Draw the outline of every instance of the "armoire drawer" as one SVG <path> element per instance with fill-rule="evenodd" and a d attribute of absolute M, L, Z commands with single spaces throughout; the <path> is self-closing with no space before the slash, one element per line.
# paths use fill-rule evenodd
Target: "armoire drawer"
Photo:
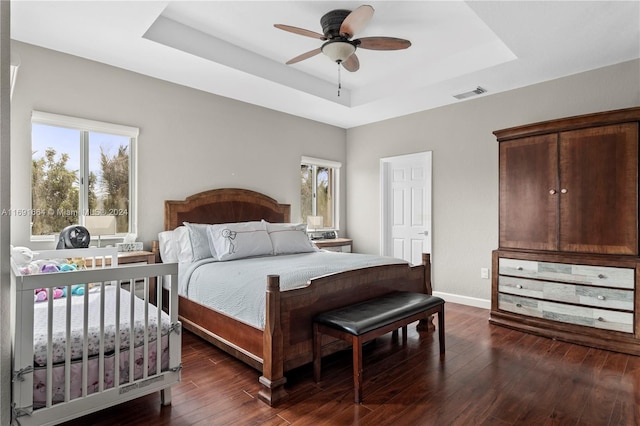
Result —
<path fill-rule="evenodd" d="M 629 268 L 581 265 L 533 261 L 505 258 L 499 258 L 499 274 L 518 277 L 592 285 L 599 286 L 630 289 L 634 289 L 635 277 L 635 269 Z"/>
<path fill-rule="evenodd" d="M 498 276 L 498 290 L 502 293 L 507 293 L 515 295 L 560 302 L 584 305 L 594 307 L 626 310 L 632 312 L 634 308 L 634 290 L 614 289 L 610 288 L 553 282 L 520 278 L 509 276 Z"/>
<path fill-rule="evenodd" d="M 507 294 L 498 293 L 498 309 L 518 314 L 560 322 L 596 328 L 600 329 L 633 333 L 633 322 L 634 314 L 629 312 L 621 312 L 582 306 L 577 306 L 554 302 L 534 299 Z"/>

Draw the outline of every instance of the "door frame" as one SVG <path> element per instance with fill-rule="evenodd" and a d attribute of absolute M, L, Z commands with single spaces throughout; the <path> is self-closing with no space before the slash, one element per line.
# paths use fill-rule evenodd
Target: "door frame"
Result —
<path fill-rule="evenodd" d="M 391 197 L 389 193 L 389 180 L 391 176 L 389 172 L 389 167 L 394 160 L 421 159 L 425 162 L 425 167 L 429 172 L 429 186 L 430 208 L 431 224 L 429 233 L 426 237 L 429 241 L 429 247 L 431 247 L 431 254 L 433 254 L 433 202 L 433 180 L 432 163 L 433 151 L 421 151 L 423 152 L 380 158 L 380 216 L 381 220 L 380 227 L 380 245 L 379 252 L 381 256 L 389 255 L 387 252 L 388 241 L 392 225 L 390 222 L 391 218 L 389 207 L 389 201 Z"/>

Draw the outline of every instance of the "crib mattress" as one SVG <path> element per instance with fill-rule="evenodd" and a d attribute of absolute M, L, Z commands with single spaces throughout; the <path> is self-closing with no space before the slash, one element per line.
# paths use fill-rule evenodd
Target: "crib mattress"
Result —
<path fill-rule="evenodd" d="M 157 357 L 161 356 L 161 370 L 167 370 L 169 357 L 168 336 L 170 329 L 170 321 L 167 313 L 161 312 L 161 337 L 160 354 L 156 349 L 158 318 L 156 306 L 149 305 L 147 330 L 149 343 L 147 353 L 144 352 L 145 316 L 145 301 L 134 296 L 133 325 L 133 369 L 130 368 L 131 359 L 130 355 L 131 293 L 124 289 L 120 289 L 120 311 L 117 317 L 116 312 L 118 287 L 114 286 L 105 286 L 104 319 L 104 370 L 103 385 L 106 390 L 115 386 L 116 378 L 116 364 L 120 384 L 144 377 L 144 359 L 147 359 L 147 377 L 157 373 Z M 34 305 L 34 362 L 33 405 L 35 410 L 46 405 L 48 323 L 48 303 L 42 302 Z M 52 403 L 65 401 L 65 372 L 67 298 L 53 300 L 52 331 L 52 380 L 53 384 Z M 71 296 L 71 318 L 70 347 L 71 354 L 70 373 L 70 399 L 81 397 L 83 393 L 82 389 L 84 328 L 84 296 Z M 98 287 L 88 294 L 88 322 L 87 395 L 99 391 L 100 382 L 99 378 L 100 321 L 101 295 Z M 117 333 L 120 337 L 120 352 L 117 358 L 115 351 Z"/>
<path fill-rule="evenodd" d="M 52 334 L 52 362 L 56 364 L 65 360 L 67 340 L 66 333 L 67 298 L 61 298 L 53 301 Z M 47 362 L 48 326 L 48 302 L 35 303 L 34 310 L 34 361 L 36 365 L 44 366 Z M 84 297 L 73 295 L 71 299 L 71 325 L 70 342 L 71 360 L 81 360 L 83 356 L 84 330 Z M 115 350 L 116 340 L 116 304 L 117 286 L 106 285 L 104 292 L 105 296 L 104 311 L 104 353 L 110 353 Z M 89 292 L 88 323 L 88 357 L 99 354 L 100 336 L 100 314 L 101 296 L 98 286 Z M 131 299 L 129 291 L 120 288 L 119 334 L 121 351 L 130 347 L 130 325 Z M 133 316 L 134 330 L 134 347 L 142 345 L 144 340 L 145 301 L 134 296 L 134 312 Z M 157 337 L 157 311 L 154 306 L 150 305 L 147 331 L 149 341 L 155 341 Z M 170 328 L 170 322 L 168 317 L 163 311 L 161 321 L 161 336 L 167 335 Z"/>

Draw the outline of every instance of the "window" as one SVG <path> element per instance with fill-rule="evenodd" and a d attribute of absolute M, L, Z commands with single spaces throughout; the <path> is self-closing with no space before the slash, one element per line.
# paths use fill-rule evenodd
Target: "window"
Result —
<path fill-rule="evenodd" d="M 73 224 L 85 225 L 85 216 L 115 216 L 117 234 L 135 233 L 135 157 L 138 129 L 130 127 L 34 111 L 32 115 L 32 210 L 31 233 L 32 239 L 49 239 L 67 226 Z"/>
<path fill-rule="evenodd" d="M 305 224 L 309 216 L 321 216 L 324 228 L 339 229 L 338 204 L 339 172 L 341 164 L 337 162 L 307 157 L 303 157 L 301 163 L 301 218 Z"/>

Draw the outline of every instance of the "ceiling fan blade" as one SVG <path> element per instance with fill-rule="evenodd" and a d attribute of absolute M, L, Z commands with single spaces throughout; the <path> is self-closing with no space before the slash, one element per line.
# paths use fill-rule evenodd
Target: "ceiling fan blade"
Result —
<path fill-rule="evenodd" d="M 354 53 L 341 63 L 344 68 L 348 71 L 353 72 L 358 71 L 359 67 L 360 67 L 359 60 L 355 53 Z"/>
<path fill-rule="evenodd" d="M 374 50 L 398 50 L 405 49 L 411 46 L 411 42 L 408 40 L 398 38 L 390 37 L 366 37 L 353 41 L 360 42 L 357 46 L 359 48 Z"/>
<path fill-rule="evenodd" d="M 362 5 L 350 13 L 344 20 L 340 28 L 340 35 L 349 38 L 363 30 L 371 19 L 374 13 L 373 7 L 369 5 Z"/>
<path fill-rule="evenodd" d="M 321 53 L 321 48 L 318 48 L 302 54 L 293 58 L 286 62 L 287 65 L 293 64 L 309 58 Z"/>
<path fill-rule="evenodd" d="M 327 38 L 322 34 L 313 31 L 300 28 L 292 26 L 281 24 L 274 24 L 274 27 L 286 31 L 305 36 L 322 40 L 327 40 Z"/>

